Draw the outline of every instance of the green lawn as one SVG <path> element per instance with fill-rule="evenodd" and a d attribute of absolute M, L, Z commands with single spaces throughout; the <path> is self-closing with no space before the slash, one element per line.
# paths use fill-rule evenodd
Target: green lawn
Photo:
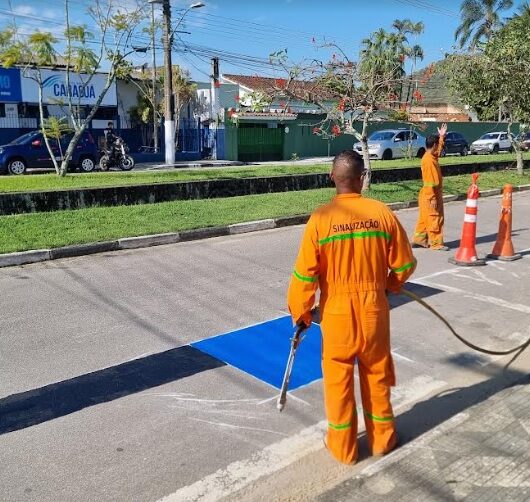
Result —
<path fill-rule="evenodd" d="M 116 239 L 126 237 L 223 225 L 240 222 L 309 213 L 316 207 L 330 200 L 334 192 L 333 188 L 228 198 L 182 201 L 144 205 L 111 207 L 6 216 L 0 217 L 0 249 L 2 253 Z M 374 184 L 368 196 L 387 202 L 393 202 L 414 200 L 421 185 L 421 180 Z M 479 183 L 480 189 L 499 188 L 505 183 L 520 184 L 530 184 L 530 169 L 522 177 L 511 171 L 488 172 L 480 175 Z M 445 193 L 450 194 L 466 192 L 472 177 L 468 175 L 445 178 Z"/>
<path fill-rule="evenodd" d="M 328 172 L 330 164 L 310 164 L 294 163 L 285 165 L 270 165 L 265 166 L 255 165 L 209 169 L 177 169 L 170 171 L 135 171 L 127 173 L 121 172 L 98 172 L 90 174 L 70 174 L 62 179 L 54 174 L 47 174 L 16 176 L 0 176 L 0 192 L 17 192 L 112 186 L 118 186 L 138 184 L 146 184 L 207 179 L 251 177 Z M 515 160 L 514 155 L 510 154 L 498 154 L 496 155 L 460 157 L 451 155 L 440 160 L 442 165 L 469 163 Z M 411 167 L 420 165 L 420 159 L 399 159 L 388 161 L 373 161 L 373 169 L 390 169 L 398 167 Z M 530 153 L 525 157 L 530 159 Z"/>

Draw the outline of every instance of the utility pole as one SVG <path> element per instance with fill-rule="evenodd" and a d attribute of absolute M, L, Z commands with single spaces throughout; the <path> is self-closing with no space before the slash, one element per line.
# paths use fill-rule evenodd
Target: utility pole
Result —
<path fill-rule="evenodd" d="M 169 0 L 163 0 L 163 9 L 164 49 L 164 62 L 165 70 L 164 85 L 165 107 L 164 114 L 165 120 L 164 124 L 165 140 L 165 163 L 168 165 L 173 165 L 175 161 L 174 122 L 174 106 L 172 82 L 172 62 L 171 58 L 172 44 L 171 21 L 171 12 Z"/>
<path fill-rule="evenodd" d="M 182 22 L 187 13 L 192 9 L 202 8 L 206 5 L 202 2 L 196 2 L 192 4 L 184 11 L 175 27 L 172 30 L 171 23 L 171 13 L 170 0 L 146 0 L 152 4 L 162 4 L 163 14 L 163 34 L 164 56 L 164 99 L 165 103 L 164 116 L 165 156 L 165 161 L 166 165 L 174 165 L 175 159 L 175 138 L 174 105 L 172 79 L 172 66 L 171 53 L 172 49 L 173 35 Z"/>
<path fill-rule="evenodd" d="M 211 158 L 215 160 L 217 159 L 217 131 L 219 124 L 217 123 L 218 119 L 219 109 L 218 105 L 219 103 L 219 57 L 212 57 L 212 71 L 211 94 L 211 114 L 212 118 L 215 122 L 215 128 L 209 132 L 215 136 L 211 139 Z"/>
<path fill-rule="evenodd" d="M 153 117 L 153 131 L 154 153 L 158 153 L 158 129 L 159 123 L 158 119 L 157 106 L 156 97 L 157 99 L 156 80 L 156 59 L 155 36 L 156 29 L 155 26 L 154 3 L 151 3 L 151 34 L 152 56 L 152 95 Z"/>

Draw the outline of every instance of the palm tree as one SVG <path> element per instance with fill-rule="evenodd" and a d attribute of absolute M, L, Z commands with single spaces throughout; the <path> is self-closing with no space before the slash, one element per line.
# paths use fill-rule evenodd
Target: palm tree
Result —
<path fill-rule="evenodd" d="M 410 71 L 409 80 L 407 90 L 406 103 L 409 103 L 409 110 L 412 104 L 410 100 L 411 95 L 413 86 L 413 78 L 416 71 L 417 64 L 418 60 L 423 62 L 424 56 L 424 52 L 421 46 L 417 45 L 417 44 L 409 48 L 408 54 L 412 61 L 412 65 Z"/>
<path fill-rule="evenodd" d="M 520 17 L 527 18 L 525 19 L 530 20 L 530 5 L 528 1 L 525 2 L 519 6 L 517 16 Z"/>
<path fill-rule="evenodd" d="M 461 16 L 461 23 L 455 32 L 455 40 L 458 41 L 461 48 L 469 42 L 470 49 L 475 49 L 481 42 L 489 40 L 494 31 L 502 25 L 501 12 L 510 9 L 513 5 L 513 0 L 464 0 L 460 8 Z"/>

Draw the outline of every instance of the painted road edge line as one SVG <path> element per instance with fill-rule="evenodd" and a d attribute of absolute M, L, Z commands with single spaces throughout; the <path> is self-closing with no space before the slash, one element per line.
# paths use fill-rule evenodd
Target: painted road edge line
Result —
<path fill-rule="evenodd" d="M 158 500 L 158 502 L 213 502 L 236 492 L 258 479 L 271 475 L 304 457 L 323 448 L 322 442 L 328 423 L 324 420 L 276 443 L 271 444 L 246 459 L 236 461 L 213 473 Z M 405 408 L 436 391 L 447 386 L 447 382 L 432 379 L 424 375 L 411 380 L 402 390 L 405 397 L 404 402 L 394 408 L 396 412 Z"/>
<path fill-rule="evenodd" d="M 213 227 L 189 230 L 180 232 L 160 234 L 155 234 L 133 237 L 126 237 L 111 241 L 98 242 L 67 246 L 49 249 L 33 250 L 12 253 L 0 254 L 0 268 L 12 266 L 18 266 L 50 260 L 83 256 L 90 254 L 113 251 L 128 250 L 183 242 L 243 233 L 279 228 L 296 225 L 305 224 L 309 218 L 310 214 L 292 216 L 238 223 L 220 227 Z M 417 201 L 387 203 L 388 207 L 395 211 L 417 207 Z M 463 200 L 467 194 L 445 195 L 444 202 Z M 530 184 L 514 186 L 514 191 L 522 192 L 530 190 Z M 482 197 L 498 195 L 497 189 L 480 192 Z"/>

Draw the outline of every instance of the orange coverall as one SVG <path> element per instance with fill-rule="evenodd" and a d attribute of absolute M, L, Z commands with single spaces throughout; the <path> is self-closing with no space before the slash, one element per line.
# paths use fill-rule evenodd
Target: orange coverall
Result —
<path fill-rule="evenodd" d="M 443 184 L 441 170 L 439 164 L 439 157 L 442 151 L 444 144 L 444 138 L 440 137 L 438 144 L 435 150 L 425 153 L 422 159 L 421 166 L 423 185 L 420 191 L 418 201 L 419 211 L 419 215 L 413 239 L 414 243 L 424 247 L 430 246 L 434 248 L 440 247 L 444 245 L 443 232 L 444 218 L 443 195 Z"/>
<path fill-rule="evenodd" d="M 307 223 L 288 291 L 288 307 L 295 323 L 303 320 L 307 325 L 311 320 L 310 309 L 314 306 L 316 290 L 320 288 L 321 327 L 323 335 L 322 365 L 324 382 L 324 396 L 328 427 L 326 444 L 333 456 L 343 463 L 354 463 L 357 458 L 357 416 L 353 382 L 354 361 L 357 360 L 368 441 L 374 453 L 384 453 L 392 447 L 396 440 L 394 420 L 390 399 L 390 387 L 396 384 L 390 348 L 389 312 L 386 290 L 397 292 L 414 270 L 416 265 L 405 231 L 390 209 L 378 201 L 362 198 L 360 194 L 337 194 L 332 202 L 317 209 Z"/>

